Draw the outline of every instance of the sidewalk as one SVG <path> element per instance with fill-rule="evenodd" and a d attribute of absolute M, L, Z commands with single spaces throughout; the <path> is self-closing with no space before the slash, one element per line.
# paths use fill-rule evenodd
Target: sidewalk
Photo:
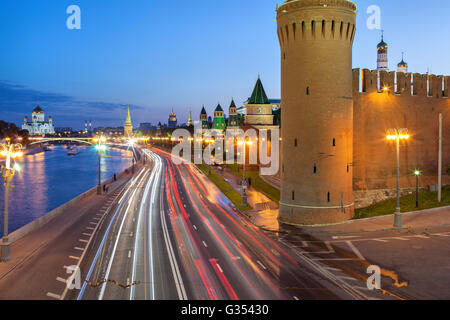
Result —
<path fill-rule="evenodd" d="M 0 288 L 3 288 L 3 282 L 7 276 L 13 273 L 15 278 L 20 275 L 15 273 L 21 270 L 28 260 L 35 259 L 38 254 L 42 251 L 44 257 L 48 255 L 52 256 L 56 255 L 56 252 L 52 253 L 50 248 L 57 238 L 64 237 L 68 230 L 97 213 L 99 208 L 110 199 L 112 195 L 118 192 L 132 176 L 131 172 L 128 174 L 125 173 L 118 176 L 117 181 L 108 183 L 109 189 L 107 194 L 100 196 L 93 192 L 82 200 L 66 209 L 62 213 L 51 219 L 48 223 L 29 233 L 11 244 L 11 261 L 4 263 L 0 263 Z M 137 166 L 135 172 L 139 172 L 140 166 Z M 3 290 L 3 294 L 10 293 Z"/>
<path fill-rule="evenodd" d="M 318 226 L 312 226 L 298 227 L 303 231 L 310 234 L 318 234 L 322 233 L 341 234 L 357 233 L 381 231 L 396 230 L 393 226 L 394 220 L 394 215 L 389 215 L 387 216 L 383 216 L 364 219 L 347 221 L 339 224 Z M 443 208 L 438 208 L 402 214 L 402 225 L 404 230 L 411 229 L 424 229 L 432 227 L 446 226 L 450 226 L 450 207 L 441 207 Z"/>
<path fill-rule="evenodd" d="M 247 202 L 253 209 L 244 212 L 251 221 L 254 224 L 261 228 L 272 231 L 277 232 L 281 229 L 278 220 L 279 205 L 270 199 L 262 193 L 251 187 L 246 190 L 247 196 Z M 237 191 L 241 194 L 243 193 L 241 182 L 243 178 L 239 178 L 226 167 L 222 170 L 216 167 L 211 167 L 220 175 Z"/>

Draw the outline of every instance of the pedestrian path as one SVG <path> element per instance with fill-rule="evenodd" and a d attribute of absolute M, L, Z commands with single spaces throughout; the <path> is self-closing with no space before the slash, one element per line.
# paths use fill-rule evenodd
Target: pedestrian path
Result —
<path fill-rule="evenodd" d="M 250 186 L 246 191 L 248 204 L 253 208 L 243 213 L 252 221 L 252 223 L 263 229 L 276 232 L 280 231 L 280 225 L 278 219 L 279 205 L 266 196 L 262 193 Z M 214 170 L 220 175 L 237 191 L 241 194 L 243 193 L 242 186 L 242 178 L 238 177 L 226 167 L 213 167 Z"/>

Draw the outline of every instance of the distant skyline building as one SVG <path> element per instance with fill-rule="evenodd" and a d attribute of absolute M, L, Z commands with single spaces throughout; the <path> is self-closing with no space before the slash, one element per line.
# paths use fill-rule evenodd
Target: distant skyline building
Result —
<path fill-rule="evenodd" d="M 273 125 L 273 120 L 274 118 L 272 110 L 272 104 L 269 99 L 268 99 L 262 83 L 259 75 L 252 94 L 249 100 L 246 105 L 246 109 L 245 124 L 255 126 L 269 126 Z"/>
<path fill-rule="evenodd" d="M 380 71 L 387 71 L 389 70 L 388 65 L 388 47 L 387 43 L 384 42 L 384 34 L 382 33 L 381 41 L 377 46 L 377 70 Z"/>
<path fill-rule="evenodd" d="M 168 123 L 168 127 L 173 129 L 177 127 L 178 121 L 177 123 L 177 118 L 172 108 L 172 111 L 169 116 Z"/>
<path fill-rule="evenodd" d="M 188 127 L 193 126 L 194 126 L 194 124 L 192 114 L 192 109 L 190 109 L 189 117 L 188 120 L 187 125 Z"/>
<path fill-rule="evenodd" d="M 404 53 L 402 53 L 402 59 L 400 63 L 398 64 L 397 68 L 397 72 L 409 73 L 408 72 L 408 65 L 404 60 Z"/>
<path fill-rule="evenodd" d="M 128 137 L 132 137 L 133 135 L 133 127 L 131 119 L 130 111 L 130 107 L 128 104 L 127 111 L 127 115 L 124 128 L 124 136 Z"/>
<path fill-rule="evenodd" d="M 229 109 L 228 126 L 229 127 L 235 127 L 239 126 L 239 116 L 237 113 L 237 108 L 235 104 L 234 99 L 232 99 Z"/>
<path fill-rule="evenodd" d="M 225 130 L 226 128 L 225 118 L 224 111 L 219 103 L 214 112 L 214 118 L 213 122 L 212 129 L 217 130 Z"/>
<path fill-rule="evenodd" d="M 203 105 L 200 116 L 200 120 L 202 127 L 203 130 L 207 130 L 208 128 L 208 118 L 207 113 Z"/>
<path fill-rule="evenodd" d="M 142 133 L 146 133 L 154 129 L 153 128 L 153 127 L 151 123 L 140 123 L 139 128 L 139 129 Z"/>
<path fill-rule="evenodd" d="M 29 121 L 29 118 L 27 116 L 24 118 L 24 122 L 22 126 L 22 130 L 27 130 L 31 136 L 38 135 L 54 134 L 55 132 L 53 124 L 53 120 L 51 116 L 48 117 L 48 121 L 45 121 L 45 114 L 43 110 L 38 104 L 32 112 L 32 121 Z"/>

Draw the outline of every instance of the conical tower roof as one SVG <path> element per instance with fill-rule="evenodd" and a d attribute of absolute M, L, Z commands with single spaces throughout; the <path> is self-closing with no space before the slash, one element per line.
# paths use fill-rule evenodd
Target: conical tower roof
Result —
<path fill-rule="evenodd" d="M 233 98 L 230 106 L 230 108 L 236 108 L 236 106 Z"/>
<path fill-rule="evenodd" d="M 387 43 L 384 40 L 384 34 L 382 34 L 381 41 L 377 46 L 377 49 L 384 49 L 388 47 Z"/>
<path fill-rule="evenodd" d="M 127 107 L 127 111 L 126 124 L 131 124 L 130 108 L 129 104 Z"/>
<path fill-rule="evenodd" d="M 408 67 L 408 65 L 404 60 L 404 55 L 402 52 L 402 59 L 400 63 L 399 62 L 398 67 Z"/>
<path fill-rule="evenodd" d="M 201 111 L 201 115 L 206 115 L 207 113 L 204 106 L 203 106 Z"/>
<path fill-rule="evenodd" d="M 258 75 L 258 79 L 250 99 L 249 100 L 248 104 L 270 104 L 269 99 L 268 99 L 261 81 L 260 77 Z"/>
<path fill-rule="evenodd" d="M 223 112 L 223 110 L 220 104 L 219 103 L 215 110 L 215 112 Z"/>

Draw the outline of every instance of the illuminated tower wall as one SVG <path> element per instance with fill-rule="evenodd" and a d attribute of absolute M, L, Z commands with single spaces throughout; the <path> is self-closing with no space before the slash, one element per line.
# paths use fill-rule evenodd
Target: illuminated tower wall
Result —
<path fill-rule="evenodd" d="M 277 9 L 278 34 L 281 48 L 282 145 L 280 220 L 287 223 L 298 224 L 317 224 L 338 222 L 352 218 L 354 213 L 352 182 L 353 124 L 352 65 L 352 45 L 356 30 L 356 4 L 346 0 L 288 0 Z"/>

